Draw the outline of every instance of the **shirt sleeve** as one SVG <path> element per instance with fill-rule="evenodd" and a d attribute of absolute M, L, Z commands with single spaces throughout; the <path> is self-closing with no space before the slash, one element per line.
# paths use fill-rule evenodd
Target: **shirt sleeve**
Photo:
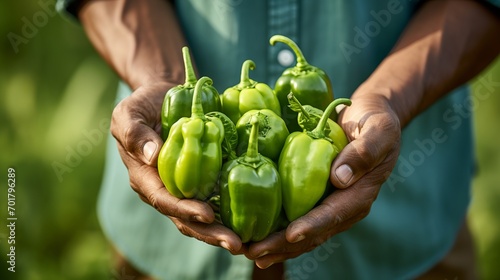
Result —
<path fill-rule="evenodd" d="M 79 5 L 81 4 L 81 0 L 57 0 L 56 5 L 56 10 L 60 13 L 66 16 L 75 20 L 78 20 L 78 13 L 77 15 Z"/>

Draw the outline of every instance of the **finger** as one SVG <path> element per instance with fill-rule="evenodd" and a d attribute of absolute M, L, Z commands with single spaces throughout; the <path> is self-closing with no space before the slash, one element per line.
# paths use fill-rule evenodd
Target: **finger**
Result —
<path fill-rule="evenodd" d="M 313 241 L 314 244 L 320 244 L 330 237 L 348 229 L 354 224 L 368 215 L 372 205 L 379 193 L 380 187 L 387 177 L 386 170 L 392 170 L 394 163 L 397 159 L 397 153 L 391 152 L 378 167 L 366 174 L 350 188 L 336 190 L 322 201 L 320 205 L 314 208 L 305 215 L 296 220 L 289 225 L 286 230 L 286 239 L 291 243 L 314 237 L 320 237 Z"/>
<path fill-rule="evenodd" d="M 268 255 L 277 254 L 286 254 L 296 252 L 303 252 L 311 250 L 314 248 L 308 240 L 304 240 L 304 241 L 293 244 L 287 241 L 285 237 L 285 230 L 277 232 L 270 235 L 261 241 L 250 244 L 246 257 L 250 259 L 255 260 L 260 259 Z"/>
<path fill-rule="evenodd" d="M 350 188 L 337 190 L 329 196 L 319 205 L 303 216 L 291 223 L 287 228 L 285 232 L 286 240 L 291 243 L 299 242 L 302 240 L 309 240 L 313 246 L 318 246 L 323 243 L 332 236 L 348 229 L 356 222 L 365 217 L 369 212 L 371 206 L 376 196 L 375 190 L 363 190 L 354 187 Z"/>
<path fill-rule="evenodd" d="M 333 185 L 339 188 L 345 188 L 352 185 L 369 172 L 379 165 L 392 151 L 399 152 L 400 128 L 392 120 L 389 114 L 382 113 L 368 116 L 366 119 L 361 121 L 357 129 L 359 134 L 344 148 L 334 161 L 332 165 L 330 178 Z"/>
<path fill-rule="evenodd" d="M 285 230 L 277 232 L 271 234 L 261 241 L 250 244 L 246 257 L 252 260 L 258 259 L 263 257 L 269 254 L 277 253 L 281 253 L 285 252 L 289 250 L 288 245 L 285 238 Z"/>
<path fill-rule="evenodd" d="M 250 245 L 247 257 L 251 259 L 255 259 L 260 258 L 268 254 L 299 252 L 304 252 L 309 251 L 325 242 L 329 238 L 337 233 L 348 229 L 355 221 L 359 221 L 362 217 L 366 216 L 376 195 L 373 191 L 364 191 L 364 194 L 356 188 L 339 189 L 329 196 L 318 206 L 314 208 L 305 215 L 290 223 L 285 230 L 271 234 L 265 239 L 259 242 Z"/>
<path fill-rule="evenodd" d="M 316 246 L 306 240 L 293 244 L 286 241 L 284 230 L 271 235 L 264 240 L 250 245 L 248 251 L 245 255 L 248 259 L 254 260 L 257 266 L 262 269 L 266 269 L 273 264 L 285 261 L 285 260 L 296 257 L 306 252 L 313 250 Z"/>
<path fill-rule="evenodd" d="M 266 269 L 270 267 L 272 265 L 278 263 L 283 262 L 289 259 L 297 257 L 303 253 L 304 252 L 292 252 L 294 253 L 274 254 L 270 254 L 263 257 L 255 260 L 255 264 L 261 269 Z"/>
<path fill-rule="evenodd" d="M 258 266 L 261 268 L 310 251 L 322 244 L 335 234 L 347 230 L 355 223 L 363 218 L 368 214 L 372 204 L 378 194 L 379 186 L 372 186 L 370 187 L 355 187 L 337 190 L 329 196 L 318 206 L 313 209 L 305 215 L 294 221 L 288 226 L 286 230 L 272 234 L 262 241 L 250 245 L 247 257 L 255 260 L 259 260 Z M 370 181 L 370 176 L 367 176 L 357 183 L 360 184 Z"/>
<path fill-rule="evenodd" d="M 232 231 L 223 225 L 218 223 L 206 224 L 181 220 L 172 216 L 171 219 L 177 227 L 180 232 L 187 236 L 193 237 L 199 240 L 212 245 L 217 246 L 223 247 L 233 254 L 240 254 L 244 252 L 245 248 L 242 243 L 240 238 Z"/>

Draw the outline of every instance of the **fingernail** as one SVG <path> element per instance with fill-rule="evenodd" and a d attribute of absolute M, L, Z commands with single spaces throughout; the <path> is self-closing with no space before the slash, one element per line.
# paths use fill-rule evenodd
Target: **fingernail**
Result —
<path fill-rule="evenodd" d="M 345 184 L 345 185 L 349 183 L 349 182 L 352 178 L 353 174 L 353 172 L 349 165 L 345 164 L 343 164 L 336 169 L 335 173 L 337 177 L 341 183 Z"/>
<path fill-rule="evenodd" d="M 268 252 L 267 250 L 261 253 L 261 254 L 256 257 L 259 258 L 260 258 L 268 254 L 269 254 L 269 250 Z"/>
<path fill-rule="evenodd" d="M 231 251 L 231 248 L 230 248 L 228 243 L 225 241 L 221 241 L 219 244 L 219 245 L 227 250 Z"/>
<path fill-rule="evenodd" d="M 199 215 L 194 215 L 193 218 L 194 220 L 199 222 L 206 223 L 205 219 L 204 221 L 203 218 Z"/>
<path fill-rule="evenodd" d="M 292 243 L 296 243 L 305 239 L 305 236 L 301 234 L 299 234 Z"/>
<path fill-rule="evenodd" d="M 274 264 L 272 261 L 271 263 L 261 269 L 266 269 L 273 265 Z"/>
<path fill-rule="evenodd" d="M 152 161 L 151 160 L 153 156 L 156 151 L 157 147 L 157 144 L 151 141 L 150 141 L 146 143 L 143 148 L 143 153 L 145 157 L 148 161 Z"/>

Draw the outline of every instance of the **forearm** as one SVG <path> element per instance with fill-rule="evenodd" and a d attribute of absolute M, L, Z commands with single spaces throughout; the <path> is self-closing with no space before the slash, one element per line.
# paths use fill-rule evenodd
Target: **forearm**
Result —
<path fill-rule="evenodd" d="M 460 0 L 451 1 L 426 1 L 416 14 L 391 52 L 353 97 L 358 98 L 367 93 L 379 95 L 387 99 L 391 107 L 399 118 L 401 127 L 405 126 L 418 114 L 424 110 L 448 92 L 468 81 L 476 75 L 490 63 L 500 51 L 500 19 L 480 3 L 474 1 Z"/>
<path fill-rule="evenodd" d="M 87 35 L 94 46 L 101 55 L 116 72 L 133 90 L 143 85 L 164 81 L 176 84 L 182 83 L 184 75 L 181 48 L 186 45 L 185 40 L 178 23 L 171 2 L 162 0 L 143 0 L 95 1 L 89 0 L 80 9 L 78 15 Z"/>

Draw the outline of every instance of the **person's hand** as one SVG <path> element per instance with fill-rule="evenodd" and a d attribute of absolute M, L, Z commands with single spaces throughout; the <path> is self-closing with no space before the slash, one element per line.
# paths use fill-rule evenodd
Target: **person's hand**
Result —
<path fill-rule="evenodd" d="M 315 248 L 337 233 L 347 230 L 357 222 L 367 216 L 383 182 L 387 179 L 395 165 L 398 156 L 401 131 L 399 120 L 384 98 L 369 94 L 353 94 L 352 105 L 341 112 L 338 123 L 343 127 L 350 142 L 333 162 L 330 178 L 336 189 L 333 193 L 324 199 L 320 204 L 305 215 L 292 222 L 285 230 L 272 234 L 264 240 L 250 245 L 246 257 L 255 260 L 258 267 L 265 268 L 275 263 L 296 257 Z"/>
<path fill-rule="evenodd" d="M 161 130 L 161 108 L 166 91 L 175 85 L 167 83 L 157 83 L 140 87 L 130 96 L 126 98 L 117 105 L 112 114 L 111 131 L 117 142 L 121 157 L 128 170 L 131 187 L 137 192 L 141 199 L 172 220 L 181 233 L 212 245 L 224 247 L 232 253 L 237 255 L 242 249 L 241 239 L 233 232 L 221 224 L 216 222 L 213 210 L 207 203 L 192 199 L 179 199 L 171 195 L 160 180 L 156 166 L 159 152 L 163 144 L 160 134 Z"/>

